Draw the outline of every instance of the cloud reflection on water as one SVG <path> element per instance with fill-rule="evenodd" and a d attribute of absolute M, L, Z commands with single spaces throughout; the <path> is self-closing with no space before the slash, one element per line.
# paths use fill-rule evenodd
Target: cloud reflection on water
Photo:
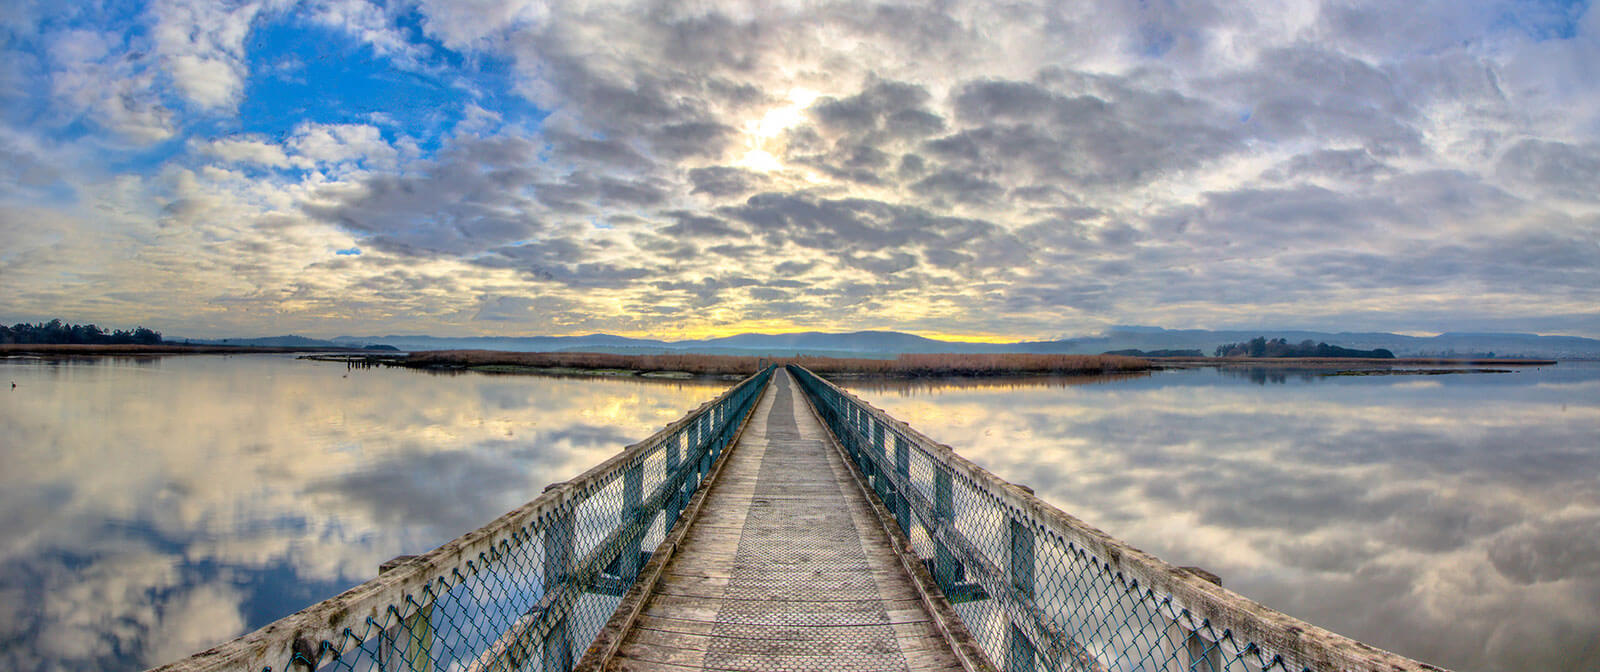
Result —
<path fill-rule="evenodd" d="M 0 668 L 11 670 L 134 670 L 166 662 L 277 618 L 373 576 L 379 563 L 399 554 L 422 552 L 485 523 L 537 495 L 547 483 L 572 477 L 721 392 L 725 382 L 565 379 L 517 376 L 428 376 L 405 370 L 359 370 L 274 356 L 193 357 L 134 360 L 0 361 L 18 387 L 0 397 L 0 464 L 0 583 Z"/>
<path fill-rule="evenodd" d="M 1600 663 L 1600 454 L 1600 366 L 1570 363 L 1542 370 L 1430 377 L 1327 378 L 1315 372 L 1278 369 L 1173 371 L 1097 385 L 980 387 L 843 381 L 848 388 L 1005 478 L 1032 486 L 1045 500 L 1177 565 L 1200 565 L 1221 575 L 1229 588 L 1301 618 L 1385 648 L 1459 670 L 1594 670 Z"/>

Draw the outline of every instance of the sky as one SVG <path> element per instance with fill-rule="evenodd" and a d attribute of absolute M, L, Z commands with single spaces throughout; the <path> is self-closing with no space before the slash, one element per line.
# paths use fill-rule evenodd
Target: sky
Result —
<path fill-rule="evenodd" d="M 595 332 L 688 339 L 752 331 L 892 329 L 939 338 L 1010 341 L 1096 333 L 1112 325 L 1396 331 L 1513 331 L 1600 337 L 1600 13 L 1587 1 L 1168 0 L 829 2 L 539 2 L 534 0 L 45 2 L 0 0 L 0 322 L 62 319 L 200 337 L 279 334 L 573 335 Z"/>

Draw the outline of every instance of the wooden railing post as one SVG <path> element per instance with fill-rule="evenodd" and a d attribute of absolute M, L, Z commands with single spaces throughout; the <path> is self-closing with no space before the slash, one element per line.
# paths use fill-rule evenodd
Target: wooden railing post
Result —
<path fill-rule="evenodd" d="M 1007 632 L 1007 638 L 1008 642 L 1006 668 L 1008 672 L 1034 672 L 1036 668 L 1035 646 L 1022 629 L 1014 625 L 1009 625 Z"/>
<path fill-rule="evenodd" d="M 681 463 L 681 433 L 674 433 L 667 441 L 665 459 L 665 478 L 670 479 L 675 478 Z M 680 484 L 676 490 L 666 500 L 666 522 L 668 527 L 675 523 L 683 506 L 683 484 Z"/>
<path fill-rule="evenodd" d="M 419 604 L 417 612 L 405 618 L 403 622 L 403 627 L 406 633 L 406 646 L 404 658 L 409 672 L 433 672 L 432 644 L 434 637 L 434 628 L 431 616 L 434 601 L 430 598 Z"/>
<path fill-rule="evenodd" d="M 882 470 L 882 466 L 887 460 L 884 425 L 881 418 L 872 418 L 871 441 L 875 456 L 873 472 L 878 494 L 880 500 L 885 500 L 888 496 L 890 485 Z"/>
<path fill-rule="evenodd" d="M 1035 594 L 1035 569 L 1036 563 L 1034 534 L 1025 521 L 1012 518 L 1009 522 L 1008 572 L 1011 585 L 1024 603 L 1033 603 Z M 1012 621 L 1009 630 L 1010 641 L 1007 666 L 1009 672 L 1032 672 L 1035 668 L 1035 658 L 1036 646 L 1028 635 L 1023 623 Z"/>
<path fill-rule="evenodd" d="M 895 512 L 902 529 L 909 535 L 911 530 L 911 522 L 908 495 L 903 490 L 910 488 L 910 456 L 911 444 L 902 437 L 897 434 L 894 441 L 895 447 L 895 469 L 898 476 L 901 492 L 897 493 Z"/>
<path fill-rule="evenodd" d="M 650 518 L 646 516 L 642 506 L 643 492 L 643 464 L 633 464 L 624 470 L 623 505 L 619 523 L 625 531 L 632 527 L 631 533 L 627 531 L 621 552 L 622 556 L 619 565 L 619 574 L 625 581 L 630 582 L 637 577 L 640 566 L 641 547 L 644 525 Z"/>
<path fill-rule="evenodd" d="M 401 620 L 400 629 L 403 633 L 395 632 L 395 642 L 401 650 L 388 656 L 389 663 L 385 664 L 385 653 L 379 650 L 379 669 L 387 670 L 400 661 L 404 661 L 405 669 L 411 672 L 433 672 L 432 648 L 434 628 L 431 616 L 435 597 L 430 590 L 424 590 L 423 601 L 417 603 L 417 610 Z M 414 555 L 402 555 L 380 564 L 379 571 L 380 575 L 413 559 Z"/>
<path fill-rule="evenodd" d="M 573 568 L 573 534 L 570 508 L 563 508 L 556 513 L 543 532 L 544 567 L 543 586 L 546 595 L 559 590 L 567 590 Z M 542 665 L 544 672 L 566 672 L 571 669 L 573 661 L 572 645 L 566 615 L 562 614 L 545 637 L 543 644 Z"/>
<path fill-rule="evenodd" d="M 936 464 L 935 468 L 934 491 L 935 527 L 941 529 L 953 525 L 953 489 L 952 476 L 948 467 L 942 464 Z M 943 590 L 950 590 L 957 582 L 956 560 L 953 553 L 937 534 L 930 534 L 934 541 L 935 551 L 935 578 Z"/>
<path fill-rule="evenodd" d="M 1024 521 L 1014 519 L 1010 521 L 1009 570 L 1012 585 L 1024 599 L 1032 599 L 1034 595 L 1035 567 L 1035 549 L 1033 532 Z"/>

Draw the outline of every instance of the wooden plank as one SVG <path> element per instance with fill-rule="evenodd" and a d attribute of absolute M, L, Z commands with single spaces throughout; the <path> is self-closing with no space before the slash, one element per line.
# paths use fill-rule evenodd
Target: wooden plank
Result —
<path fill-rule="evenodd" d="M 719 476 L 707 492 L 705 504 L 662 571 L 632 628 L 622 638 L 608 669 L 660 672 L 700 669 L 878 669 L 935 670 L 962 669 L 927 609 L 847 466 L 835 452 L 787 373 L 773 379 L 775 393 L 763 399 Z"/>
<path fill-rule="evenodd" d="M 815 602 L 851 601 L 856 598 L 842 597 L 830 600 L 826 593 L 816 597 L 817 589 L 813 586 L 798 586 L 788 581 L 772 581 L 757 584 L 754 597 L 740 597 L 727 599 L 750 599 L 768 601 L 808 599 Z M 710 598 L 722 598 L 727 587 L 726 582 L 689 582 L 674 580 L 663 580 L 656 588 L 657 594 Z M 880 598 L 907 601 L 921 599 L 916 591 L 908 587 L 893 585 L 885 586 L 872 584 L 877 590 Z M 871 583 L 869 579 L 865 581 L 856 580 L 857 583 Z"/>
<path fill-rule="evenodd" d="M 706 636 L 710 636 L 715 623 L 664 617 L 643 616 L 637 621 L 636 630 L 654 630 Z M 902 623 L 891 623 L 886 627 L 901 641 L 925 638 L 937 638 L 939 633 L 929 622 L 923 621 Z M 761 636 L 768 637 L 813 636 L 817 633 L 826 632 L 826 627 L 793 628 L 773 627 L 764 630 Z"/>
<path fill-rule="evenodd" d="M 838 652 L 843 643 L 832 639 L 830 630 L 822 628 L 811 628 L 803 635 L 799 629 L 786 629 L 783 634 L 796 633 L 791 636 L 740 637 L 716 636 L 643 628 L 636 628 L 634 636 L 629 640 L 641 644 L 684 648 L 692 650 L 709 650 L 714 643 L 720 648 L 742 653 L 791 653 L 817 655 Z M 949 653 L 939 641 L 926 638 L 897 638 L 899 650 L 906 652 L 931 650 Z"/>

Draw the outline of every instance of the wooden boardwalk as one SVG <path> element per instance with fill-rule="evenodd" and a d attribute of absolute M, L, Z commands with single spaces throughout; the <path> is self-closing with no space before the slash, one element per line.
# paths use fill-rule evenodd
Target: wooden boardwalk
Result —
<path fill-rule="evenodd" d="M 963 670 L 924 604 L 863 493 L 789 374 L 780 370 L 758 404 L 743 435 L 707 493 L 704 504 L 606 669 L 652 671 L 721 670 Z"/>

